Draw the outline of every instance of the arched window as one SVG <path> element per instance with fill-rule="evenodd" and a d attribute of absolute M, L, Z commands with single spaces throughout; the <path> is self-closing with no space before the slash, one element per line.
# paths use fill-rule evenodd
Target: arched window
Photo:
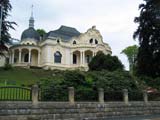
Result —
<path fill-rule="evenodd" d="M 90 56 L 88 54 L 86 57 L 86 62 L 89 63 L 90 61 Z"/>
<path fill-rule="evenodd" d="M 24 58 L 24 62 L 28 62 L 29 56 L 28 52 L 27 54 L 25 54 Z"/>
<path fill-rule="evenodd" d="M 96 38 L 95 40 L 95 44 L 98 44 L 98 40 Z"/>
<path fill-rule="evenodd" d="M 88 42 L 93 43 L 93 39 L 89 39 L 91 40 Z"/>
<path fill-rule="evenodd" d="M 73 64 L 77 64 L 77 55 L 75 54 L 73 54 Z"/>
<path fill-rule="evenodd" d="M 62 56 L 60 52 L 58 51 L 54 53 L 54 62 L 57 63 L 61 63 L 61 60 Z"/>
<path fill-rule="evenodd" d="M 76 41 L 73 41 L 73 44 L 76 44 Z"/>

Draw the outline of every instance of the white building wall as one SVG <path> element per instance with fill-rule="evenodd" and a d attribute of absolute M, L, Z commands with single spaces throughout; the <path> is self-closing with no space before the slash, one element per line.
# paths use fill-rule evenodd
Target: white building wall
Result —
<path fill-rule="evenodd" d="M 65 64 L 70 65 L 71 64 L 70 60 L 71 62 L 71 50 L 70 49 L 66 49 L 65 52 Z"/>
<path fill-rule="evenodd" d="M 4 66 L 6 61 L 5 57 L 1 56 L 0 57 L 0 67 L 3 67 Z"/>

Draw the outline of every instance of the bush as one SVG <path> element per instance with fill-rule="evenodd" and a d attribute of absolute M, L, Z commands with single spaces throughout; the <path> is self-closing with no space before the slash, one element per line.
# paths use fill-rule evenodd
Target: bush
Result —
<path fill-rule="evenodd" d="M 42 100 L 52 100 L 56 101 L 58 100 L 63 101 L 67 100 L 68 96 L 68 87 L 74 87 L 76 91 L 84 91 L 84 93 L 88 91 L 92 91 L 89 89 L 92 89 L 90 84 L 86 81 L 84 73 L 79 71 L 59 71 L 59 73 L 55 73 L 58 71 L 53 71 L 54 76 L 52 77 L 41 80 L 40 86 L 41 88 L 41 96 Z M 85 95 L 80 94 L 82 95 L 77 96 L 78 99 L 83 98 L 81 97 Z"/>
<path fill-rule="evenodd" d="M 40 83 L 41 91 L 41 96 L 42 100 L 45 100 L 64 101 L 68 99 L 68 87 L 74 87 L 75 89 L 75 99 L 78 101 L 93 101 L 97 100 L 98 96 L 97 94 L 98 92 L 98 88 L 104 88 L 105 91 L 117 91 L 121 92 L 124 89 L 128 89 L 129 91 L 138 90 L 139 90 L 133 77 L 131 76 L 130 76 L 129 72 L 123 71 L 117 71 L 111 72 L 104 70 L 102 71 L 91 71 L 87 72 L 75 71 L 60 71 L 57 73 L 52 77 L 46 78 L 43 80 L 41 80 L 41 85 Z"/>
<path fill-rule="evenodd" d="M 89 64 L 89 70 L 101 71 L 102 70 L 114 71 L 118 69 L 123 70 L 124 67 L 121 62 L 118 58 L 117 56 L 112 56 L 108 54 L 109 55 L 105 55 L 102 53 L 97 54 L 94 58 L 93 58 Z"/>
<path fill-rule="evenodd" d="M 111 72 L 103 70 L 104 71 L 96 71 L 88 73 L 92 76 L 95 86 L 98 88 L 103 88 L 107 91 L 122 91 L 124 89 L 128 89 L 130 91 L 139 89 L 138 88 L 136 84 L 136 82 L 129 73 L 130 72 L 122 71 L 117 71 Z"/>
<path fill-rule="evenodd" d="M 4 70 L 8 70 L 12 69 L 12 65 L 7 63 L 6 63 L 4 67 Z"/>
<path fill-rule="evenodd" d="M 87 85 L 87 81 L 85 79 L 85 75 L 80 71 L 65 71 L 64 74 L 64 83 L 62 83 L 69 87 L 73 87 L 78 88 L 79 86 L 83 86 Z"/>

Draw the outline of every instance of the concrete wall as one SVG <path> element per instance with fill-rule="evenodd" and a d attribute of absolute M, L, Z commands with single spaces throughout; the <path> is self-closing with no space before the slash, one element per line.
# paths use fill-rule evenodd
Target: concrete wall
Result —
<path fill-rule="evenodd" d="M 30 102 L 0 102 L 0 120 L 104 120 L 108 118 L 118 116 L 139 115 L 160 114 L 160 102 L 148 102 L 150 103 L 146 104 L 143 102 L 131 102 L 127 105 L 122 102 L 109 102 L 101 104 L 99 103 L 88 102 L 70 104 L 66 102 L 39 102 L 38 104 L 34 105 Z"/>

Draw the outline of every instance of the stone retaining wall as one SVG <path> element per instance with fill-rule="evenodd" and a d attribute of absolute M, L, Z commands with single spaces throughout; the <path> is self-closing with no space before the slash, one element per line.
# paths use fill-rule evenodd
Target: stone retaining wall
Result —
<path fill-rule="evenodd" d="M 109 102 L 105 103 L 87 102 L 76 102 L 73 104 L 68 103 L 70 102 L 39 102 L 36 104 L 31 103 L 33 102 L 0 102 L 0 120 L 104 120 L 111 117 L 121 116 L 138 115 L 160 114 L 160 102 L 149 102 L 146 104 L 143 102 L 131 102 L 127 104 L 123 102 Z"/>

